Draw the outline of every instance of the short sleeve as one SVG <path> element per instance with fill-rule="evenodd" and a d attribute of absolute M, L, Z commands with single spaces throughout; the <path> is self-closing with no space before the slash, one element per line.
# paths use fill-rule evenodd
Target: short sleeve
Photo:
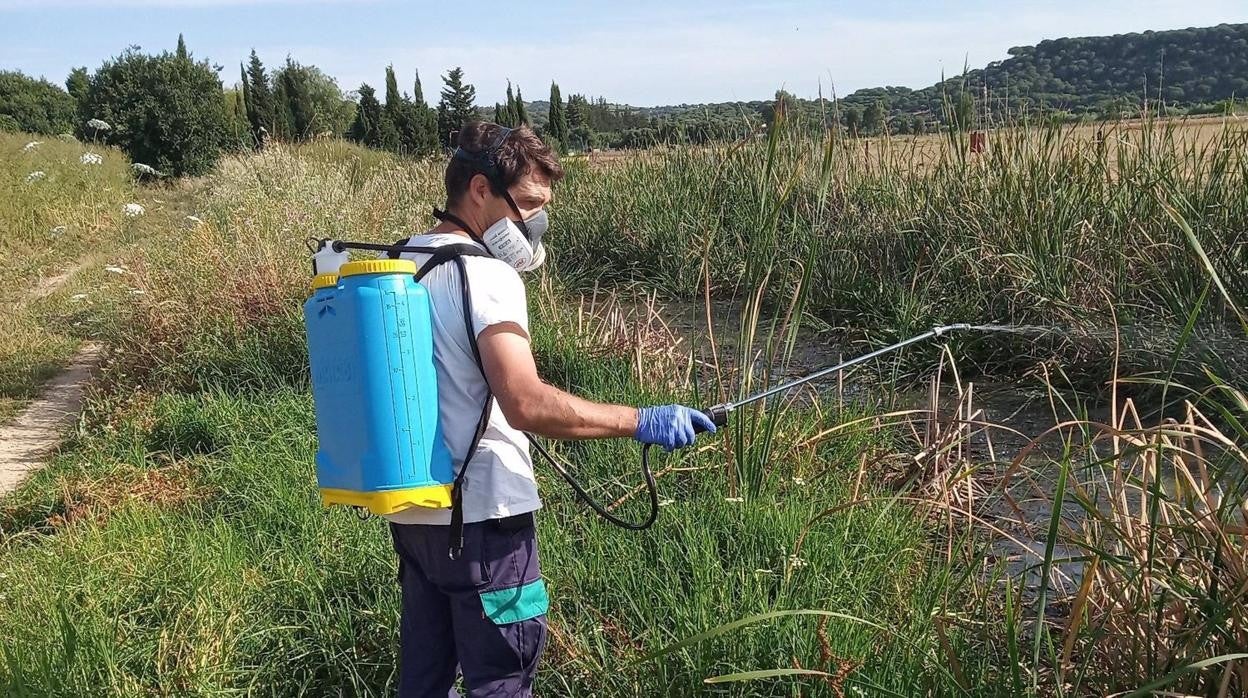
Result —
<path fill-rule="evenodd" d="M 471 312 L 474 335 L 478 335 L 490 326 L 507 322 L 515 323 L 527 334 L 529 333 L 526 294 L 524 285 L 517 271 L 499 260 L 469 257 L 465 259 L 469 272 L 472 307 Z"/>

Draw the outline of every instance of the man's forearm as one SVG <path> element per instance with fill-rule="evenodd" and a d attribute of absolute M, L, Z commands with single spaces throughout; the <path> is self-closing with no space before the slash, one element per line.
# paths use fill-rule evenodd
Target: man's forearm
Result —
<path fill-rule="evenodd" d="M 535 390 L 516 408 L 519 414 L 505 416 L 518 428 L 545 437 L 559 439 L 584 439 L 630 437 L 636 432 L 638 417 L 636 408 L 594 402 L 580 398 L 543 382 L 541 389 Z"/>

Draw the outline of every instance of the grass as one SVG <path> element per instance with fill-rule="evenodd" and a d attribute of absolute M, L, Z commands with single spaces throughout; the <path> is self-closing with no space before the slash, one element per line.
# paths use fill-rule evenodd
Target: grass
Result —
<path fill-rule="evenodd" d="M 1018 376 L 1043 356 L 1055 356 L 1092 385 L 1108 378 L 1110 339 L 1103 330 L 1117 322 L 1139 335 L 1121 359 L 1139 370 L 1156 368 L 1175 346 L 1181 321 L 1207 283 L 1207 272 L 1164 210 L 1179 205 L 1213 265 L 1242 288 L 1243 231 L 1248 227 L 1248 162 L 1243 159 L 1245 132 L 1242 123 L 1228 120 L 1213 129 L 1206 120 L 1191 129 L 1179 121 L 1109 126 L 1103 147 L 1090 142 L 1076 129 L 1021 128 L 991 133 L 985 155 L 964 158 L 962 141 L 922 142 L 931 153 L 919 168 L 905 138 L 865 159 L 860 140 L 817 141 L 793 132 L 771 142 L 666 150 L 630 158 L 601 169 L 572 168 L 554 214 L 562 233 L 555 263 L 558 274 L 576 289 L 611 283 L 644 283 L 661 289 L 671 298 L 700 299 L 707 276 L 714 294 L 733 296 L 755 289 L 747 269 L 761 258 L 806 259 L 815 247 L 814 269 L 789 269 L 770 278 L 771 288 L 784 287 L 803 273 L 810 274 L 808 309 L 851 339 L 866 339 L 878 345 L 948 322 L 969 321 L 1054 326 L 1063 330 L 1038 345 L 1032 340 L 981 342 L 961 347 L 974 361 L 965 369 Z M 915 353 L 920 365 L 931 365 L 933 353 Z M 1188 347 L 1206 358 L 1217 351 Z"/>
<path fill-rule="evenodd" d="M 112 286 L 122 280 L 116 275 L 101 271 L 108 266 L 120 271 L 124 250 L 165 227 L 169 217 L 157 190 L 142 191 L 135 183 L 126 157 L 117 149 L 22 134 L 0 134 L 0 200 L 0 255 L 4 260 L 6 283 L 0 293 L 0 336 L 7 338 L 0 346 L 0 424 L 9 420 L 70 360 L 82 340 L 98 338 L 98 329 L 107 323 L 107 306 L 115 303 L 97 291 L 101 285 Z M 123 205 L 141 201 L 148 211 L 143 218 L 124 217 Z M 100 156 L 100 164 L 84 163 L 81 158 L 88 153 Z"/>
<path fill-rule="evenodd" d="M 1244 172 L 1230 130 L 1188 148 L 1171 126 L 1131 133 L 1112 156 L 1072 149 L 1067 131 L 1000 136 L 988 158 L 913 168 L 849 160 L 850 143 L 818 143 L 777 133 L 764 143 L 646 155 L 597 170 L 575 160 L 554 210 L 558 236 L 551 268 L 529 283 L 534 344 L 544 378 L 592 398 L 638 404 L 660 401 L 718 402 L 774 382 L 793 353 L 798 329 L 819 317 L 875 345 L 947 319 L 1065 324 L 1097 331 L 1094 344 L 951 343 L 911 354 L 907 370 L 940 365 L 929 409 L 887 413 L 811 391 L 743 413 L 727 433 L 655 464 L 664 506 L 654 530 L 634 535 L 600 522 L 539 464 L 541 556 L 552 595 L 551 636 L 538 685 L 545 695 L 1010 695 L 1101 694 L 1156 683 L 1178 690 L 1228 696 L 1243 688 L 1243 494 L 1244 394 L 1222 358 L 1189 349 L 1219 331 L 1236 342 L 1244 288 L 1234 260 L 1242 229 Z M 87 304 L 60 295 L 29 307 L 36 324 L 76 322 L 112 350 L 79 434 L 53 464 L 0 504 L 0 686 L 6 695 L 157 694 L 383 695 L 393 691 L 398 591 L 385 528 L 317 503 L 312 464 L 315 442 L 299 304 L 307 294 L 306 236 L 390 241 L 423 227 L 439 185 L 437 163 L 403 161 L 336 142 L 230 158 L 167 210 L 192 210 L 200 221 L 168 226 L 126 253 L 126 275 L 87 269 L 65 292 L 91 288 Z M 1009 427 L 987 423 L 967 377 L 992 368 L 1033 368 L 1056 386 L 1111 376 L 1112 428 L 1102 428 L 1064 386 L 1049 394 L 1058 428 L 1013 470 L 983 440 Z M 627 312 L 615 283 L 673 299 L 736 297 L 744 308 L 730 355 L 718 356 L 714 342 L 691 353 L 663 326 L 661 304 Z M 634 443 L 555 444 L 597 496 L 628 517 L 642 509 Z M 999 503 L 1022 498 L 1018 483 L 1035 486 L 1045 513 L 1008 520 Z M 1166 397 L 1157 415 L 1123 407 L 1124 399 L 1145 381 Z M 577 294 L 597 282 L 606 298 L 590 312 Z M 1128 383 L 1136 365 L 1161 370 Z M 1191 407 L 1164 409 L 1181 394 Z M 1035 363 L 1046 351 L 1066 360 Z"/>

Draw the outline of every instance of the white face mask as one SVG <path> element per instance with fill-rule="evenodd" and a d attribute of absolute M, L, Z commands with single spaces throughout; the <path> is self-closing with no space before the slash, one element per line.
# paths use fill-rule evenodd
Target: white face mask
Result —
<path fill-rule="evenodd" d="M 535 247 L 531 244 L 514 221 L 506 217 L 501 219 L 484 231 L 481 237 L 489 251 L 494 257 L 503 261 L 518 271 L 524 272 L 535 270 L 545 261 L 545 248 L 539 241 Z"/>

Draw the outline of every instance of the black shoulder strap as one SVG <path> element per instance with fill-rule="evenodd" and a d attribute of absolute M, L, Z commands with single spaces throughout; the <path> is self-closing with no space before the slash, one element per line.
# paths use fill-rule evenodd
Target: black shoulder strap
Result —
<path fill-rule="evenodd" d="M 493 397 L 486 379 L 472 322 L 470 281 L 463 258 L 468 256 L 491 257 L 489 253 L 472 244 L 460 243 L 430 247 L 402 246 L 403 240 L 388 254 L 395 259 L 405 251 L 430 255 L 429 259 L 420 267 L 415 277 L 418 282 L 434 269 L 447 262 L 454 261 L 460 272 L 463 315 L 464 324 L 473 356 L 486 383 L 487 393 L 474 435 L 452 487 L 449 557 L 454 560 L 461 556 L 464 543 L 463 487 L 468 465 L 478 448 L 488 424 L 492 409 Z"/>

